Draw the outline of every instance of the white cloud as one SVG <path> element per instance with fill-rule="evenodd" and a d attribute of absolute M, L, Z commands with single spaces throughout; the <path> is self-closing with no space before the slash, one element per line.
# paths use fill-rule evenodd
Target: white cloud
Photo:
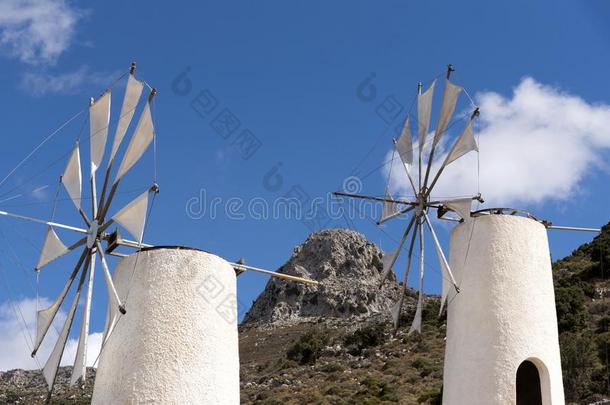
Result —
<path fill-rule="evenodd" d="M 83 16 L 83 12 L 72 7 L 67 0 L 1 0 L 0 5 L 0 43 L 9 55 L 29 64 L 54 64 L 59 56 L 71 45 L 75 32 L 75 24 Z"/>
<path fill-rule="evenodd" d="M 31 297 L 17 301 L 0 303 L 0 354 L 0 370 L 7 370 L 19 368 L 24 369 L 36 369 L 40 367 L 31 356 L 31 339 L 35 339 L 36 321 L 36 300 Z M 57 335 L 56 331 L 61 329 L 66 316 L 65 312 L 60 311 L 54 324 L 50 329 L 37 354 L 37 358 L 41 366 L 43 366 L 55 342 Z M 100 350 L 102 337 L 102 333 L 91 333 L 88 340 L 87 361 L 89 367 L 93 364 Z M 77 340 L 70 338 L 67 343 L 61 363 L 63 365 L 72 365 L 76 354 Z M 49 299 L 41 298 L 39 307 L 46 307 L 52 303 Z M 79 324 L 75 323 L 72 329 L 79 329 Z"/>
<path fill-rule="evenodd" d="M 542 84 L 526 76 L 515 89 L 511 97 L 506 97 L 494 92 L 481 92 L 475 97 L 481 109 L 477 131 L 480 150 L 480 190 L 488 206 L 518 206 L 522 204 L 535 204 L 547 200 L 564 201 L 582 192 L 582 182 L 593 169 L 605 167 L 604 158 L 610 147 L 610 105 L 592 104 L 577 96 L 569 94 L 557 88 Z M 470 153 L 447 167 L 433 193 L 438 196 L 451 196 L 474 195 L 477 191 L 477 153 Z M 392 181 L 402 195 L 409 191 L 403 169 L 397 166 L 392 171 Z M 432 171 L 434 173 L 444 155 L 440 152 Z"/>
<path fill-rule="evenodd" d="M 27 72 L 22 75 L 20 85 L 21 89 L 30 94 L 36 96 L 43 96 L 49 94 L 74 94 L 80 92 L 87 86 L 105 87 L 111 82 L 112 78 L 118 76 L 118 72 L 109 73 L 97 72 L 91 71 L 88 66 L 81 66 L 77 71 L 54 75 L 47 73 L 43 73 Z"/>

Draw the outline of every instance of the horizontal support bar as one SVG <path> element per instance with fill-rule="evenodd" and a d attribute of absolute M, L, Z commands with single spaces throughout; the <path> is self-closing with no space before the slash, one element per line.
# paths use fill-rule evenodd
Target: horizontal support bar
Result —
<path fill-rule="evenodd" d="M 364 195 L 356 194 L 341 192 L 333 192 L 332 195 L 339 196 L 359 199 L 363 199 L 375 201 L 395 203 L 399 204 L 412 205 L 417 205 L 417 202 L 401 200 L 390 199 L 381 197 L 368 196 Z"/>
<path fill-rule="evenodd" d="M 11 213 L 4 211 L 0 211 L 0 215 L 2 215 L 10 217 L 24 220 L 37 223 L 48 225 L 54 227 L 75 231 L 80 233 L 87 234 L 87 230 L 82 228 L 66 225 L 59 223 L 44 220 L 32 217 Z"/>
<path fill-rule="evenodd" d="M 551 225 L 546 227 L 548 228 L 546 229 L 559 230 L 577 231 L 584 232 L 591 232 L 600 233 L 602 229 L 596 228 L 587 228 L 579 227 L 559 226 Z"/>
<path fill-rule="evenodd" d="M 246 271 L 251 271 L 255 272 L 269 275 L 272 277 L 284 279 L 303 283 L 313 285 L 319 285 L 319 282 L 317 281 L 305 278 L 271 271 L 247 265 L 229 262 L 230 265 L 236 269 Z M 153 245 L 141 243 L 141 244 L 135 241 L 123 239 L 120 239 L 117 244 L 129 247 L 138 248 L 144 247 L 145 248 L 153 247 Z"/>
<path fill-rule="evenodd" d="M 241 264 L 228 262 L 230 265 L 239 270 L 250 271 L 269 275 L 272 277 L 284 279 L 303 283 L 313 285 L 317 285 L 321 284 L 317 281 L 301 277 L 275 272 Z"/>

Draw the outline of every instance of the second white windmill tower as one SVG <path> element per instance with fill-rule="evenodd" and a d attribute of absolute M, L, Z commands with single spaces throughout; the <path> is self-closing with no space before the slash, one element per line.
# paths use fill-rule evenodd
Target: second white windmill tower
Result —
<path fill-rule="evenodd" d="M 501 404 L 534 405 L 564 405 L 564 398 L 551 263 L 546 228 L 593 231 L 597 229 L 555 227 L 528 214 L 523 217 L 518 210 L 496 209 L 471 212 L 471 201 L 480 197 L 452 199 L 436 199 L 432 197 L 433 189 L 446 166 L 470 151 L 479 150 L 473 135 L 472 123 L 480 111 L 475 107 L 462 132 L 445 157 L 435 162 L 435 149 L 448 129 L 462 88 L 450 82 L 449 77 L 453 70 L 450 64 L 447 74 L 436 128 L 433 135 L 425 170 L 422 166 L 424 146 L 428 143 L 428 133 L 435 81 L 424 94 L 419 85 L 417 98 L 418 108 L 416 125 L 419 141 L 415 148 L 411 139 L 410 119 L 407 115 L 400 137 L 394 143 L 405 169 L 414 197 L 405 199 L 394 199 L 387 188 L 384 198 L 341 193 L 337 195 L 383 201 L 384 207 L 380 223 L 409 212 L 414 213 L 397 249 L 384 255 L 384 271 L 389 272 L 396 262 L 405 242 L 411 233 L 404 279 L 405 292 L 416 241 L 419 232 L 419 299 L 410 332 L 421 330 L 424 271 L 423 229 L 428 226 L 439 258 L 443 282 L 441 305 L 447 307 L 447 338 L 444 372 L 443 405 L 478 405 Z M 461 218 L 451 237 L 450 259 L 446 260 L 428 215 L 435 208 L 440 219 L 450 210 Z M 398 324 L 404 293 L 392 310 L 394 322 Z M 418 167 L 413 171 L 413 148 L 418 150 Z M 432 167 L 439 167 L 429 183 Z"/>

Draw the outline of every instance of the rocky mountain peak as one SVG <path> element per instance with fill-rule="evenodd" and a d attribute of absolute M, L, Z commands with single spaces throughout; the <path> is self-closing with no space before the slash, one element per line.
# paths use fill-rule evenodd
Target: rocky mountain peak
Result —
<path fill-rule="evenodd" d="M 309 277 L 322 283 L 319 287 L 305 285 L 278 279 L 270 279 L 265 289 L 253 304 L 243 321 L 244 324 L 264 323 L 290 323 L 312 318 L 329 317 L 341 318 L 360 317 L 376 314 L 387 314 L 391 305 L 399 294 L 398 283 L 393 273 L 381 288 L 382 254 L 377 247 L 358 232 L 342 229 L 329 229 L 311 234 L 303 244 L 295 248 L 292 257 L 277 271 L 288 274 Z"/>

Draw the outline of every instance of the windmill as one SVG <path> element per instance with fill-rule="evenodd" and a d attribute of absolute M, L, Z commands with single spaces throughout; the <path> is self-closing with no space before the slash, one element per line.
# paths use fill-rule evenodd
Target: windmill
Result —
<path fill-rule="evenodd" d="M 431 196 L 436 184 L 446 167 L 469 152 L 479 151 L 473 132 L 473 122 L 479 115 L 479 108 L 475 106 L 467 118 L 465 126 L 445 156 L 432 178 L 431 174 L 437 151 L 450 126 L 459 96 L 463 89 L 450 81 L 451 74 L 454 70 L 452 65 L 448 65 L 437 124 L 433 134 L 429 134 L 433 100 L 436 84 L 435 79 L 426 91 L 422 91 L 422 83 L 418 84 L 417 101 L 417 119 L 416 132 L 418 136 L 415 148 L 411 134 L 411 119 L 407 115 L 398 139 L 393 140 L 395 150 L 393 155 L 398 154 L 413 194 L 413 199 L 395 199 L 387 186 L 384 198 L 341 192 L 333 193 L 339 196 L 379 201 L 383 203 L 382 215 L 376 225 L 381 224 L 404 215 L 412 215 L 395 251 L 385 253 L 382 260 L 383 264 L 382 280 L 386 279 L 396 262 L 405 244 L 409 239 L 407 260 L 402 291 L 398 301 L 390 308 L 395 327 L 397 327 L 407 288 L 407 282 L 413 256 L 416 239 L 419 246 L 419 291 L 416 312 L 409 333 L 421 331 L 424 277 L 424 244 L 426 227 L 432 238 L 443 276 L 441 312 L 447 297 L 448 291 L 452 287 L 458 292 L 460 291 L 429 216 L 429 209 L 436 209 L 439 218 L 448 219 L 445 215 L 448 211 L 454 212 L 463 220 L 467 220 L 470 216 L 472 200 L 483 202 L 480 194 L 472 197 L 437 200 Z M 414 178 L 414 149 L 417 149 L 417 179 Z M 430 149 L 426 156 L 426 148 L 431 141 Z"/>
<path fill-rule="evenodd" d="M 415 314 L 409 333 L 421 331 L 424 270 L 424 225 L 428 228 L 438 256 L 443 277 L 441 312 L 448 299 L 443 378 L 443 403 L 489 404 L 494 403 L 564 403 L 564 398 L 554 286 L 547 230 L 601 232 L 598 228 L 559 226 L 538 218 L 526 211 L 512 208 L 487 208 L 471 212 L 472 200 L 483 202 L 480 196 L 436 200 L 430 196 L 438 180 L 447 166 L 469 152 L 479 151 L 473 135 L 472 123 L 480 115 L 477 107 L 469 114 L 464 128 L 444 157 L 435 160 L 435 152 L 451 120 L 459 93 L 463 90 L 449 81 L 453 68 L 449 64 L 446 77 L 437 126 L 432 136 L 427 162 L 421 157 L 425 153 L 435 81 L 424 94 L 419 84 L 417 99 L 418 104 L 417 121 L 418 143 L 417 182 L 413 173 L 413 145 L 408 115 L 399 137 L 394 143 L 414 195 L 413 199 L 394 199 L 387 187 L 384 198 L 340 192 L 335 195 L 383 202 L 382 215 L 377 225 L 408 213 L 413 213 L 397 249 L 383 256 L 383 280 L 389 274 L 405 243 L 410 236 L 402 294 L 391 310 L 396 328 L 403 303 L 416 240 L 419 235 L 419 295 Z M 442 249 L 428 214 L 429 209 L 436 209 L 438 218 L 461 222 L 451 232 L 449 263 Z M 445 216 L 450 211 L 454 212 L 460 219 Z M 430 182 L 433 165 L 437 169 Z"/>
<path fill-rule="evenodd" d="M 81 251 L 75 265 L 59 295 L 49 307 L 38 311 L 36 333 L 31 357 L 36 355 L 71 290 L 75 290 L 74 295 L 68 307 L 67 316 L 42 371 L 48 386 L 50 400 L 57 373 L 73 324 L 79 302 L 84 295 L 84 303 L 75 361 L 70 380 L 71 386 L 80 380 L 85 381 L 87 360 L 86 356 L 94 277 L 98 260 L 101 265 L 108 296 L 108 306 L 105 332 L 102 341 L 102 348 L 108 339 L 121 315 L 126 314 L 127 309 L 117 293 L 106 255 L 127 256 L 114 250 L 119 246 L 137 249 L 148 248 L 153 246 L 142 242 L 149 209 L 149 195 L 159 194 L 159 187 L 155 181 L 141 194 L 122 208 L 114 210 L 112 204 L 122 179 L 138 162 L 150 146 L 155 144 L 155 132 L 151 108 L 157 90 L 135 76 L 135 62 L 128 71 L 113 83 L 127 75 L 127 82 L 120 112 L 116 120 L 116 127 L 109 157 L 105 160 L 111 116 L 112 85 L 96 99 L 90 99 L 88 110 L 90 170 L 84 173 L 81 166 L 81 145 L 77 141 L 71 152 L 60 181 L 86 227 L 80 227 L 0 210 L 0 215 L 47 225 L 47 230 L 40 256 L 34 269 L 38 275 L 47 265 L 72 252 Z M 294 281 L 317 285 L 316 281 L 248 266 L 242 260 L 237 263 L 228 263 L 234 268 L 237 275 L 244 271 L 252 271 Z M 80 239 L 68 245 L 61 240 L 55 229 L 69 230 L 81 235 Z M 83 176 L 88 183 L 91 202 L 91 207 L 83 207 Z M 109 233 L 109 227 L 119 225 L 136 240 L 122 239 L 118 230 Z M 98 172 L 105 170 L 100 194 L 98 194 Z M 121 146 L 129 139 L 126 149 L 121 153 Z M 23 162 L 33 155 L 37 147 Z M 102 246 L 102 241 L 106 242 L 106 250 Z M 131 121 L 137 122 L 134 129 Z M 15 172 L 16 167 L 5 179 Z"/>
<path fill-rule="evenodd" d="M 122 178 L 140 159 L 155 138 L 151 106 L 157 89 L 151 88 L 142 108 L 128 145 L 119 163 L 117 154 L 129 128 L 144 91 L 145 83 L 135 78 L 135 64 L 131 65 L 128 76 L 124 97 L 103 179 L 103 184 L 98 199 L 97 174 L 102 165 L 107 143 L 110 122 L 111 88 L 106 89 L 96 100 L 91 99 L 89 104 L 90 150 L 90 171 L 83 174 L 81 170 L 80 146 L 77 140 L 60 180 L 87 228 L 80 228 L 50 222 L 35 272 L 39 272 L 50 263 L 71 252 L 81 250 L 80 255 L 64 287 L 53 303 L 47 308 L 38 311 L 36 336 L 31 356 L 35 356 L 74 283 L 78 279 L 68 313 L 51 353 L 43 368 L 43 375 L 51 392 L 81 296 L 86 282 L 86 291 L 76 356 L 70 382 L 75 383 L 86 376 L 86 354 L 93 285 L 98 257 L 101 264 L 108 295 L 108 333 L 121 314 L 125 314 L 126 310 L 115 288 L 101 241 L 108 238 L 105 231 L 116 222 L 136 238 L 138 246 L 142 242 L 148 207 L 148 193 L 159 193 L 159 188 L 156 183 L 132 201 L 109 217 L 111 206 Z M 67 229 L 81 233 L 83 237 L 67 247 L 56 233 L 54 227 Z M 89 214 L 82 205 L 83 175 L 89 183 L 91 203 Z M 113 168 L 118 161 L 118 168 L 113 178 Z"/>

